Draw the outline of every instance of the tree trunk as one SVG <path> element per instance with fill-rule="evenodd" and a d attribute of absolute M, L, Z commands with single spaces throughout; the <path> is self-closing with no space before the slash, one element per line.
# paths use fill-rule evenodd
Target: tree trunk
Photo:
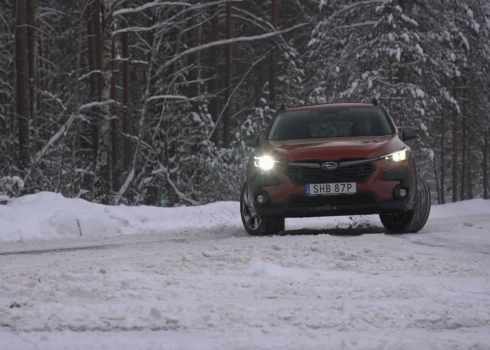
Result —
<path fill-rule="evenodd" d="M 95 68 L 98 72 L 94 74 L 96 83 L 97 101 L 101 102 L 102 98 L 102 89 L 103 79 L 101 75 L 103 63 L 102 62 L 102 43 L 101 20 L 101 0 L 93 0 L 91 13 L 92 13 L 93 42 L 95 64 Z M 100 108 L 96 107 L 94 110 L 94 117 L 93 122 L 95 130 L 94 144 L 93 145 L 94 149 L 94 153 L 97 158 L 99 144 L 100 140 L 99 119 L 101 118 L 100 113 L 101 113 Z"/>
<path fill-rule="evenodd" d="M 489 141 L 489 131 L 490 130 L 486 129 L 484 135 L 484 148 L 483 153 L 484 157 L 482 166 L 483 170 L 483 193 L 484 199 L 488 199 L 489 198 L 488 193 L 488 171 Z"/>
<path fill-rule="evenodd" d="M 188 55 L 188 64 L 193 66 L 192 67 L 189 72 L 188 77 L 189 84 L 187 90 L 187 96 L 190 98 L 196 98 L 199 94 L 199 86 L 198 82 L 199 72 L 199 56 L 197 51 Z M 187 20 L 188 25 L 191 29 L 187 32 L 187 36 L 188 48 L 190 48 L 198 46 L 198 30 L 196 26 L 196 18 L 197 14 L 193 11 L 189 13 L 190 17 L 188 21 Z M 198 104 L 195 99 L 192 103 L 192 111 L 198 113 Z M 191 4 L 195 4 L 197 0 L 191 0 Z"/>
<path fill-rule="evenodd" d="M 112 109 L 111 117 L 111 126 L 112 156 L 111 154 L 112 161 L 113 183 L 113 189 L 120 187 L 121 172 L 120 171 L 121 164 L 119 154 L 119 144 L 118 121 L 117 117 L 112 117 L 113 115 L 117 115 L 116 107 L 115 105 Z M 110 97 L 114 102 L 117 99 L 116 94 L 116 73 L 117 67 L 115 58 L 116 56 L 116 47 L 114 38 L 112 38 L 111 53 L 111 86 Z"/>
<path fill-rule="evenodd" d="M 134 154 L 132 158 L 132 162 L 131 169 L 117 195 L 114 202 L 118 204 L 121 198 L 126 192 L 135 178 L 136 177 L 136 173 L 140 159 L 141 140 L 143 140 L 146 132 L 145 128 L 148 111 L 148 100 L 150 96 L 151 82 L 148 78 L 145 82 L 145 90 L 143 98 L 143 105 L 140 118 L 139 120 L 136 139 L 138 140 L 135 145 L 134 150 Z M 148 58 L 148 64 L 146 76 L 151 77 L 154 70 L 154 63 L 156 60 L 156 55 L 159 51 L 162 39 L 161 37 L 157 40 L 154 35 L 152 38 L 150 54 Z"/>
<path fill-rule="evenodd" d="M 147 57 L 147 64 L 144 71 L 144 83 L 148 82 L 149 91 L 148 89 L 149 96 L 153 96 L 157 90 L 156 86 L 159 84 L 159 78 L 155 75 L 153 75 L 153 70 L 148 68 L 151 66 L 154 67 L 156 63 L 150 61 L 157 59 L 150 48 L 147 52 L 146 59 Z M 151 27 L 161 20 L 162 15 L 160 11 L 149 7 L 146 12 L 147 22 L 146 26 Z M 152 43 L 160 37 L 154 30 L 150 30 L 147 32 L 146 39 L 148 44 Z M 155 115 L 155 104 L 147 101 L 146 106 L 146 116 Z M 137 124 L 132 124 L 131 133 L 134 135 L 140 135 L 140 130 L 135 129 L 141 126 L 138 122 Z M 131 150 L 133 154 L 130 158 L 134 158 L 135 151 L 134 150 L 137 146 L 133 143 L 131 143 Z M 132 111 L 133 105 L 130 105 L 130 110 L 129 114 L 132 115 Z M 137 77 L 131 76 L 131 80 L 135 81 Z M 133 74 L 133 71 L 129 72 Z M 146 84 L 144 84 L 145 88 Z"/>
<path fill-rule="evenodd" d="M 469 158 L 467 143 L 467 133 L 466 110 L 466 91 L 467 85 L 466 80 L 467 79 L 463 78 L 462 95 L 462 151 L 461 174 L 461 186 L 460 190 L 461 196 L 461 200 L 464 200 L 465 198 L 466 181 L 467 157 Z"/>
<path fill-rule="evenodd" d="M 467 155 L 466 152 L 467 151 L 466 146 L 466 119 L 463 113 L 462 128 L 462 141 L 461 139 L 462 146 L 462 150 L 461 155 L 462 153 L 461 172 L 461 185 L 460 192 L 461 200 L 465 199 L 465 184 L 466 158 Z"/>
<path fill-rule="evenodd" d="M 46 90 L 46 86 L 45 85 L 46 81 L 44 72 L 46 71 L 45 63 L 40 59 L 38 59 L 37 69 L 38 73 L 38 78 L 39 82 L 38 87 L 42 90 Z M 37 36 L 38 44 L 38 57 L 44 57 L 46 56 L 43 49 L 43 37 L 40 35 Z M 42 108 L 43 108 L 42 104 L 40 100 L 38 100 L 38 113 L 42 115 Z M 41 23 L 40 24 L 39 22 L 38 27 L 40 34 L 43 30 L 43 27 Z"/>
<path fill-rule="evenodd" d="M 256 68 L 256 74 L 255 95 L 255 103 L 256 107 L 257 107 L 261 106 L 262 90 L 264 84 L 263 73 L 263 68 L 259 63 Z"/>
<path fill-rule="evenodd" d="M 93 24 L 94 9 L 93 6 L 88 6 L 86 13 L 87 27 L 87 36 L 88 56 L 89 68 L 90 72 L 94 72 L 96 70 L 96 66 L 95 61 L 96 61 L 95 52 L 95 38 Z M 90 128 L 91 132 L 92 145 L 91 145 L 93 152 L 94 159 L 96 159 L 97 153 L 98 133 L 98 129 L 96 121 L 96 114 L 93 110 L 88 112 L 91 116 Z M 97 76 L 94 74 L 90 74 L 89 79 L 89 97 L 91 102 L 97 99 Z"/>
<path fill-rule="evenodd" d="M 457 163 L 458 157 L 458 115 L 457 111 L 453 107 L 452 118 L 452 201 L 455 202 L 458 200 L 457 192 L 458 172 L 458 161 Z M 452 96 L 455 100 L 457 99 L 456 86 L 456 77 L 453 81 L 453 87 Z"/>
<path fill-rule="evenodd" d="M 155 15 L 152 8 L 148 8 L 146 16 L 147 16 L 147 26 L 149 27 L 153 26 L 156 22 Z M 151 30 L 147 32 L 147 37 L 146 39 L 149 44 L 153 42 L 154 38 L 154 31 Z M 148 50 L 147 56 L 146 56 L 148 64 L 148 66 L 150 65 L 150 61 L 153 57 L 151 51 L 152 50 Z M 145 69 L 145 81 L 150 80 L 151 82 L 151 76 L 148 76 L 147 72 L 148 73 L 149 73 L 148 69 Z"/>
<path fill-rule="evenodd" d="M 270 72 L 269 85 L 270 95 L 269 97 L 272 108 L 275 108 L 276 100 L 277 96 L 276 95 L 276 85 L 277 71 L 278 59 L 277 46 L 274 42 L 274 46 L 271 53 Z M 272 0 L 271 5 L 271 23 L 277 31 L 278 18 L 279 14 L 279 0 Z"/>
<path fill-rule="evenodd" d="M 473 183 L 472 158 L 472 154 L 469 149 L 467 151 L 467 166 L 466 164 L 467 171 L 468 193 L 467 198 L 472 200 L 474 196 L 473 191 Z M 472 140 L 472 133 L 471 129 L 468 129 L 468 140 Z M 467 147 L 468 148 L 468 144 Z"/>
<path fill-rule="evenodd" d="M 436 157 L 433 157 L 432 160 L 433 165 L 434 173 L 436 184 L 437 200 L 440 205 L 441 202 L 441 197 L 439 181 L 439 175 L 437 170 L 437 166 Z"/>
<path fill-rule="evenodd" d="M 93 39 L 95 59 L 95 67 L 98 72 L 95 76 L 96 78 L 96 86 L 98 97 L 98 101 L 100 101 L 102 93 L 103 78 L 101 73 L 103 66 L 102 49 L 102 38 L 101 19 L 101 15 L 102 7 L 101 0 L 93 0 L 92 7 L 93 5 L 92 20 L 94 38 Z"/>
<path fill-rule="evenodd" d="M 229 101 L 231 94 L 232 67 L 233 53 L 233 45 L 228 43 L 225 47 L 226 65 L 225 88 L 225 103 L 227 103 L 225 112 L 224 117 L 223 143 L 225 148 L 227 148 L 230 146 L 231 136 L 230 124 L 231 112 L 231 101 Z M 232 7 L 231 2 L 226 2 L 226 38 L 231 39 L 233 34 L 232 17 Z"/>
<path fill-rule="evenodd" d="M 210 100 L 209 111 L 212 118 L 216 123 L 219 113 L 219 96 L 218 92 L 219 88 L 219 76 L 220 78 L 219 69 L 219 52 L 220 48 L 216 46 L 210 49 L 210 62 L 209 67 L 213 67 L 210 71 L 208 83 L 208 92 L 213 95 Z M 220 9 L 218 5 L 211 7 L 211 16 L 214 16 L 211 21 L 211 29 L 212 41 L 219 41 L 219 15 Z M 215 127 L 215 131 L 211 137 L 211 140 L 217 145 L 219 138 L 219 129 Z"/>
<path fill-rule="evenodd" d="M 122 66 L 122 77 L 123 99 L 123 115 L 122 126 L 124 137 L 124 171 L 129 170 L 132 160 L 131 158 L 132 154 L 130 135 L 131 134 L 130 125 L 130 90 L 129 86 L 130 80 L 130 65 L 129 44 L 129 40 L 128 33 L 124 32 L 122 35 L 122 57 L 123 61 Z"/>
<path fill-rule="evenodd" d="M 441 127 L 440 125 L 441 133 L 440 145 L 441 155 L 440 165 L 441 183 L 440 187 L 441 189 L 441 200 L 440 204 L 445 204 L 445 115 L 444 110 L 442 110 L 441 117 Z"/>
<path fill-rule="evenodd" d="M 113 12 L 114 0 L 104 0 L 104 10 L 103 47 L 101 51 L 102 55 L 102 78 L 101 100 L 103 103 L 101 107 L 101 115 L 99 119 L 99 144 L 97 153 L 97 157 L 94 186 L 96 200 L 102 203 L 109 203 L 108 196 L 112 189 L 112 180 L 113 178 L 110 148 L 111 150 L 110 135 L 111 108 L 110 106 L 112 71 L 111 63 L 112 59 L 112 36 Z"/>
<path fill-rule="evenodd" d="M 28 26 L 27 31 L 28 36 L 29 68 L 30 110 L 30 117 L 32 124 L 33 122 L 35 127 L 37 125 L 37 94 L 38 86 L 37 63 L 37 20 L 36 16 L 37 6 L 37 0 L 26 0 L 27 22 Z M 34 139 L 38 142 L 37 132 L 38 134 L 38 128 L 34 127 Z"/>
<path fill-rule="evenodd" d="M 81 102 L 81 87 L 80 76 L 82 57 L 82 53 L 84 45 L 83 37 L 85 36 L 84 28 L 87 25 L 82 20 L 80 24 L 78 43 L 78 49 L 76 59 L 76 63 L 75 104 L 76 108 L 79 109 Z M 82 127 L 80 121 L 76 121 L 74 127 L 78 129 L 73 138 L 71 144 L 71 160 L 73 168 L 79 169 L 83 167 L 83 159 L 80 155 L 80 150 Z M 77 174 L 74 174 L 70 180 L 70 189 L 72 194 L 79 193 L 81 187 L 83 186 L 80 181 L 77 181 Z M 86 7 L 83 14 L 83 18 L 87 19 L 87 7 Z"/>
<path fill-rule="evenodd" d="M 30 111 L 29 68 L 28 56 L 29 56 L 26 6 L 25 0 L 16 0 L 16 20 L 15 43 L 15 57 L 16 79 L 16 96 L 15 94 L 16 103 L 15 112 L 18 119 L 19 153 L 19 167 L 23 169 L 27 168 L 30 162 L 29 131 Z"/>

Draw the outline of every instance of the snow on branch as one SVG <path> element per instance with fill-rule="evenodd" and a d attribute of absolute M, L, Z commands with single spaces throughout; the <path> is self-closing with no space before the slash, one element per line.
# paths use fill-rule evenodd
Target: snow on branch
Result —
<path fill-rule="evenodd" d="M 386 3 L 386 0 L 367 0 L 365 1 L 361 1 L 350 4 L 345 6 L 339 10 L 333 13 L 329 18 L 330 19 L 339 15 L 354 8 L 358 6 L 367 5 L 378 3 Z"/>
<path fill-rule="evenodd" d="M 46 96 L 51 98 L 57 102 L 61 107 L 64 111 L 67 111 L 67 109 L 66 107 L 61 100 L 61 99 L 51 93 L 47 91 L 42 90 L 38 90 L 40 93 Z"/>
<path fill-rule="evenodd" d="M 69 129 L 77 117 L 76 113 L 75 115 L 74 113 L 68 120 L 48 141 L 43 147 L 37 154 L 34 161 L 34 164 L 38 164 L 42 157 L 52 145 L 58 141 Z"/>
<path fill-rule="evenodd" d="M 188 49 L 175 56 L 171 59 L 165 62 L 161 67 L 162 70 L 168 67 L 185 56 L 199 51 L 217 46 L 232 44 L 240 42 L 246 42 L 262 40 L 266 39 L 283 34 L 308 25 L 307 23 L 302 23 L 289 28 L 278 31 L 262 34 L 263 35 L 245 36 L 220 40 L 208 43 Z"/>
<path fill-rule="evenodd" d="M 125 8 L 114 11 L 113 15 L 115 16 L 119 16 L 125 14 L 135 13 L 147 10 L 148 9 L 160 6 L 182 6 L 186 7 L 193 6 L 189 3 L 181 2 L 164 2 L 160 1 L 156 1 L 150 2 L 140 6 L 132 8 Z"/>
<path fill-rule="evenodd" d="M 160 165 L 160 168 L 152 171 L 151 174 L 154 175 L 164 174 L 168 173 L 168 168 L 163 166 L 164 165 Z"/>
<path fill-rule="evenodd" d="M 78 113 L 72 115 L 66 122 L 47 142 L 43 147 L 36 155 L 33 162 L 33 165 L 37 165 L 41 160 L 43 156 L 49 149 L 51 147 L 68 132 L 73 123 L 80 116 Z M 94 102 L 83 105 L 79 108 L 79 112 L 84 109 L 88 109 L 92 107 L 102 105 L 115 103 L 115 100 L 107 100 L 109 101 L 98 102 Z M 32 167 L 25 177 L 24 182 L 26 182 L 29 177 L 31 172 Z"/>
<path fill-rule="evenodd" d="M 245 22 L 249 23 L 262 30 L 263 31 L 267 31 L 268 29 L 264 27 L 264 26 L 250 18 L 236 14 L 233 14 L 232 17 L 234 19 L 238 19 L 244 22 Z"/>
<path fill-rule="evenodd" d="M 79 81 L 81 81 L 89 77 L 93 74 L 102 74 L 102 71 L 100 70 L 93 70 L 85 74 L 78 78 Z"/>
<path fill-rule="evenodd" d="M 17 176 L 5 176 L 0 178 L 0 204 L 8 204 L 12 198 L 15 198 L 19 196 L 25 185 L 23 180 Z"/>
<path fill-rule="evenodd" d="M 206 95 L 202 95 L 190 98 L 186 96 L 182 95 L 157 95 L 149 97 L 146 101 L 148 101 L 146 102 L 157 100 L 165 99 L 174 100 L 189 101 L 193 101 L 200 100 L 204 97 L 206 97 Z M 192 84 L 192 81 L 187 82 Z M 196 80 L 197 83 L 200 80 Z"/>
<path fill-rule="evenodd" d="M 347 29 L 359 27 L 366 26 L 374 26 L 379 22 L 377 21 L 367 21 L 365 22 L 349 24 L 349 25 L 336 26 L 335 29 Z"/>
<path fill-rule="evenodd" d="M 66 122 L 48 141 L 39 152 L 37 152 L 32 165 L 29 169 L 24 179 L 23 178 L 24 184 L 28 180 L 34 167 L 40 162 L 43 156 L 48 150 L 53 145 L 63 136 L 67 133 L 73 123 L 77 118 L 79 114 L 73 114 Z"/>
<path fill-rule="evenodd" d="M 114 11 L 114 16 L 119 16 L 125 14 L 135 13 L 147 10 L 148 9 L 161 6 L 178 6 L 187 7 L 193 9 L 199 9 L 204 7 L 217 5 L 228 2 L 243 2 L 243 0 L 223 0 L 194 5 L 190 3 L 183 2 L 167 1 L 160 1 L 156 1 L 150 2 L 140 6 L 133 8 L 125 8 L 118 10 Z"/>
<path fill-rule="evenodd" d="M 181 192 L 179 190 L 175 184 L 170 178 L 168 174 L 167 175 L 167 180 L 168 182 L 172 187 L 177 195 L 180 199 L 188 202 L 193 205 L 200 205 L 201 203 L 190 198 Z"/>
<path fill-rule="evenodd" d="M 166 178 L 168 182 L 172 187 L 179 198 L 180 199 L 185 201 L 193 205 L 200 205 L 201 203 L 190 198 L 178 189 L 176 184 L 171 180 L 169 172 L 167 168 L 160 164 L 160 168 L 152 172 L 152 175 L 157 175 L 161 174 L 165 175 Z"/>
<path fill-rule="evenodd" d="M 261 18 L 256 16 L 248 11 L 242 9 L 238 7 L 234 6 L 233 9 L 234 13 L 235 12 L 241 13 L 249 17 L 255 21 L 256 23 L 254 24 L 258 27 L 263 29 L 262 25 L 264 25 L 268 27 L 273 30 L 275 29 L 273 25 L 269 22 Z M 252 21 L 251 21 L 252 23 L 254 22 Z"/>
<path fill-rule="evenodd" d="M 86 109 L 90 109 L 90 108 L 103 106 L 116 103 L 116 101 L 112 99 L 105 101 L 97 101 L 88 103 L 81 106 L 80 106 L 79 110 L 81 111 Z"/>
<path fill-rule="evenodd" d="M 13 90 L 13 88 L 11 84 L 1 79 L 0 80 L 0 84 L 1 84 L 8 87 L 9 88 Z"/>
<path fill-rule="evenodd" d="M 157 100 L 162 99 L 166 99 L 185 100 L 191 100 L 187 97 L 182 95 L 156 95 L 158 96 L 153 96 L 147 99 L 147 101 Z"/>
<path fill-rule="evenodd" d="M 235 93 L 243 82 L 247 77 L 249 73 L 253 70 L 255 66 L 265 58 L 267 57 L 267 55 L 263 55 L 263 56 L 253 63 L 232 92 L 227 100 L 225 105 L 217 119 L 213 128 L 211 132 L 209 133 L 208 138 L 211 138 L 219 124 L 220 121 L 223 115 L 225 110 L 227 109 L 230 102 Z"/>
<path fill-rule="evenodd" d="M 114 36 L 121 33 L 128 32 L 134 32 L 132 33 L 139 32 L 145 32 L 154 30 L 158 28 L 162 25 L 160 22 L 149 27 L 130 27 L 117 30 L 113 31 L 112 35 Z"/>
<path fill-rule="evenodd" d="M 122 196 L 127 190 L 135 175 L 135 169 L 134 165 L 131 169 L 131 170 L 124 183 L 118 193 L 115 201 L 117 205 Z"/>
<path fill-rule="evenodd" d="M 157 23 L 149 27 L 128 27 L 113 31 L 112 35 L 114 36 L 121 33 L 128 32 L 134 33 L 151 31 L 157 29 L 161 27 L 169 26 L 171 24 L 176 24 L 172 21 L 183 15 L 187 12 L 195 10 L 203 9 L 203 8 L 222 4 L 228 2 L 241 2 L 244 0 L 217 0 L 219 1 L 214 1 L 195 5 L 189 4 L 184 5 L 185 9 L 171 17 L 166 19 L 166 21 Z M 159 1 L 159 5 L 154 6 L 164 5 L 165 3 Z M 185 4 L 183 3 L 179 3 L 180 5 Z M 118 11 L 125 10 L 123 9 Z"/>

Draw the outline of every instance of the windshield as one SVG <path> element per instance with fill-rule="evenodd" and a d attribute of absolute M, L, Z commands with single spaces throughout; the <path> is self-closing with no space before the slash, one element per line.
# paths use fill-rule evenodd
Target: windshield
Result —
<path fill-rule="evenodd" d="M 380 136 L 392 134 L 393 132 L 388 119 L 382 109 L 369 107 L 367 108 L 358 107 L 350 108 L 331 108 L 285 112 L 277 116 L 269 134 L 269 140 L 276 141 L 281 141 L 301 139 L 344 137 Z"/>

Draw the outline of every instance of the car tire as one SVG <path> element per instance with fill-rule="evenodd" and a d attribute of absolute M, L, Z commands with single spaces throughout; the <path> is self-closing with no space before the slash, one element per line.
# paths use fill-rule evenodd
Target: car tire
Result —
<path fill-rule="evenodd" d="M 420 231 L 425 225 L 429 217 L 431 206 L 431 198 L 430 189 L 426 180 L 422 178 L 418 173 L 417 175 L 417 189 L 414 209 L 410 211 L 395 214 L 391 213 L 380 214 L 380 219 L 384 227 L 391 233 L 415 233 Z"/>
<path fill-rule="evenodd" d="M 262 236 L 272 234 L 277 234 L 285 229 L 285 218 L 270 218 L 252 217 L 250 210 L 251 205 L 248 202 L 248 186 L 246 183 L 242 188 L 240 199 L 240 210 L 242 222 L 247 233 L 254 236 Z"/>

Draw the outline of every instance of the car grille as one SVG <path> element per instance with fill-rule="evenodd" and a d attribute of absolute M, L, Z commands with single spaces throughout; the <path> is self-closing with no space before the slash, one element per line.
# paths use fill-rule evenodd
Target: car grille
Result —
<path fill-rule="evenodd" d="M 374 198 L 368 194 L 361 194 L 349 195 L 342 195 L 320 196 L 298 196 L 291 198 L 288 204 L 291 207 L 310 207 L 330 205 L 334 206 L 339 205 L 349 205 L 353 204 L 357 205 L 362 204 L 371 204 L 375 202 Z"/>
<path fill-rule="evenodd" d="M 328 183 L 351 182 L 362 183 L 367 182 L 375 168 L 373 162 L 334 169 L 336 170 L 325 170 L 321 168 L 310 168 L 298 166 L 289 166 L 285 169 L 285 173 L 291 180 L 294 184 L 299 185 L 322 183 Z"/>

